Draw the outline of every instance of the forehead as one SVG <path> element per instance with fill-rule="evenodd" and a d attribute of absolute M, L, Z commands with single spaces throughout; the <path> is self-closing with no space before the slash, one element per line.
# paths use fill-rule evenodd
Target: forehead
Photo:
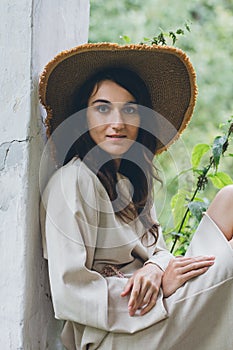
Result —
<path fill-rule="evenodd" d="M 104 100 L 111 102 L 130 102 L 135 101 L 135 99 L 131 93 L 127 90 L 121 86 L 114 82 L 110 80 L 104 80 L 95 85 L 94 89 L 90 97 L 88 102 L 91 103 L 99 99 Z"/>

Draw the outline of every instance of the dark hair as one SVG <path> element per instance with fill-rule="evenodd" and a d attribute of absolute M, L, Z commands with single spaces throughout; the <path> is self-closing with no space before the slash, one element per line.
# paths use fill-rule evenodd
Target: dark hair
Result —
<path fill-rule="evenodd" d="M 74 92 L 72 110 L 73 113 L 81 111 L 78 116 L 78 128 L 83 131 L 87 123 L 85 111 L 88 105 L 89 98 L 99 83 L 105 80 L 109 80 L 114 82 L 125 89 L 134 96 L 136 102 L 139 106 L 140 122 L 140 126 L 136 142 L 135 142 L 121 159 L 120 168 L 117 170 L 114 162 L 109 154 L 108 154 L 95 144 L 88 131 L 80 135 L 69 151 L 65 160 L 64 164 L 75 156 L 77 156 L 86 163 L 89 168 L 94 171 L 106 190 L 113 204 L 114 210 L 119 217 L 126 222 L 134 218 L 138 217 L 143 224 L 146 230 L 150 231 L 154 238 L 153 245 L 158 240 L 158 224 L 152 218 L 150 212 L 153 202 L 153 178 L 159 180 L 155 173 L 156 169 L 153 164 L 153 157 L 155 153 L 157 143 L 155 135 L 155 130 L 156 126 L 153 116 L 151 98 L 148 90 L 143 80 L 134 72 L 128 69 L 120 67 L 114 68 L 110 67 L 98 72 L 89 78 L 79 89 Z M 122 209 L 122 202 L 116 201 L 117 197 L 116 185 L 117 183 L 117 171 L 128 178 L 133 186 L 134 191 L 131 203 Z M 146 239 L 146 232 L 142 237 Z M 142 109 L 140 106 L 149 107 Z M 145 147 L 137 147 L 142 144 Z"/>

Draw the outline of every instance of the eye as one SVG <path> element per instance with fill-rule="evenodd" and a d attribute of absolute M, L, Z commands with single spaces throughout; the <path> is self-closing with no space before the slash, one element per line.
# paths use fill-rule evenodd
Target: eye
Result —
<path fill-rule="evenodd" d="M 102 114 L 107 113 L 108 113 L 110 109 L 110 107 L 106 104 L 101 104 L 103 105 L 99 105 L 94 108 L 100 113 L 104 113 Z"/>
<path fill-rule="evenodd" d="M 123 112 L 126 114 L 131 114 L 129 115 L 137 114 L 138 116 L 138 109 L 136 105 L 128 105 L 123 108 Z"/>

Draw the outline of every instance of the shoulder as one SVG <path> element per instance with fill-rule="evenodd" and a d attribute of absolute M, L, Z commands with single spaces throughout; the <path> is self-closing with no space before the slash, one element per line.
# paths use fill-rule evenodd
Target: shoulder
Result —
<path fill-rule="evenodd" d="M 78 186 L 88 187 L 88 183 L 89 184 L 93 182 L 96 182 L 97 177 L 81 160 L 77 158 L 73 158 L 71 161 L 57 170 L 55 172 L 50 179 L 47 186 L 48 187 L 50 188 L 54 186 L 63 186 L 61 187 L 68 186 L 73 186 L 80 185 Z"/>
<path fill-rule="evenodd" d="M 98 178 L 81 160 L 77 158 L 73 158 L 70 162 L 65 165 L 54 172 L 48 183 L 44 192 L 43 197 L 47 203 L 48 197 L 54 196 L 57 198 L 62 196 L 69 197 L 71 201 L 75 201 L 78 196 L 81 200 L 87 198 L 93 198 L 93 195 L 102 188 L 102 184 L 100 182 Z"/>

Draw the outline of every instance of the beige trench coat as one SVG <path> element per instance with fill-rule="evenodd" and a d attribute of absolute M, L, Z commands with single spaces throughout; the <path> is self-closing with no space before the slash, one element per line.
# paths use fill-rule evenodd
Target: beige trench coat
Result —
<path fill-rule="evenodd" d="M 233 348 L 233 250 L 219 229 L 208 216 L 204 217 L 191 243 L 187 255 L 198 255 L 207 254 L 216 256 L 216 263 L 204 274 L 188 282 L 169 298 L 163 298 L 162 289 L 155 306 L 147 315 L 130 317 L 127 308 L 128 298 L 119 296 L 129 277 L 146 262 L 150 261 L 165 269 L 172 256 L 166 249 L 161 233 L 156 247 L 147 248 L 140 240 L 144 231 L 139 219 L 127 224 L 122 223 L 115 215 L 107 193 L 95 174 L 78 159 L 74 159 L 57 171 L 50 180 L 42 197 L 41 217 L 44 257 L 48 260 L 49 274 L 55 317 L 66 321 L 61 339 L 68 350 L 92 350 L 96 349 L 107 350 L 145 349 L 150 350 L 216 350 L 220 349 L 229 350 Z M 103 268 L 109 264 L 119 268 L 124 278 L 118 276 L 104 277 Z M 125 193 L 125 201 L 130 199 L 128 180 L 119 176 L 120 191 Z"/>

